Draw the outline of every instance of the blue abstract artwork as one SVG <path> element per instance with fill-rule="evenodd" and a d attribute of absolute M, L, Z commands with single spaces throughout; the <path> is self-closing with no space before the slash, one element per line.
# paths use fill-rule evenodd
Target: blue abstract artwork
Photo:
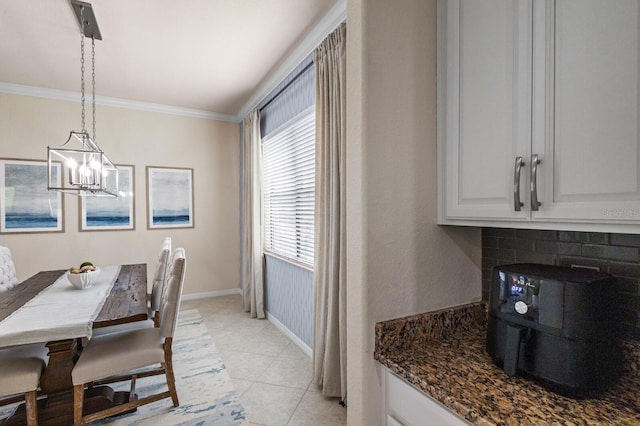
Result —
<path fill-rule="evenodd" d="M 134 166 L 126 165 L 118 165 L 118 180 L 117 184 L 118 190 L 118 197 L 81 197 L 81 230 L 85 231 L 90 230 L 133 230 L 135 221 L 134 208 Z"/>
<path fill-rule="evenodd" d="M 148 215 L 148 228 L 165 228 L 194 227 L 193 212 L 193 168 L 174 168 L 152 167 L 147 166 L 147 175 Z"/>
<path fill-rule="evenodd" d="M 63 232 L 62 199 L 61 193 L 48 190 L 47 161 L 0 159 L 0 232 L 5 233 L 38 232 Z M 51 172 L 51 183 L 57 185 L 61 178 L 61 165 L 53 162 Z"/>

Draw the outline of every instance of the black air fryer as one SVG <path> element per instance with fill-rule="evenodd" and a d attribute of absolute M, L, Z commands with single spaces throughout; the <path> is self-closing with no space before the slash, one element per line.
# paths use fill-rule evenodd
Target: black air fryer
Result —
<path fill-rule="evenodd" d="M 614 286 L 610 275 L 589 270 L 534 264 L 513 264 L 493 268 L 489 306 L 486 351 L 509 376 L 522 375 L 536 380 L 549 389 L 568 396 L 581 397 L 604 390 L 615 381 L 622 371 L 623 357 L 621 342 L 615 331 L 617 311 Z"/>

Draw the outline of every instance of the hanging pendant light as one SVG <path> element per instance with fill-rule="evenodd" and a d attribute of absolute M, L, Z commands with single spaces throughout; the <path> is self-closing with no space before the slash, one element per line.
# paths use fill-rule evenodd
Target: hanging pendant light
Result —
<path fill-rule="evenodd" d="M 71 131 L 69 137 L 62 147 L 58 148 L 48 147 L 48 189 L 72 194 L 80 196 L 118 196 L 118 170 L 96 143 L 95 71 L 95 39 L 102 40 L 93 12 L 91 4 L 75 0 L 71 0 L 71 4 L 79 20 L 81 32 L 81 120 L 82 128 L 81 132 Z M 85 94 L 84 71 L 84 46 L 85 36 L 92 39 L 92 117 L 93 131 L 92 138 L 85 129 Z M 66 172 L 59 186 L 54 186 L 51 180 L 53 163 L 62 163 L 66 168 Z"/>

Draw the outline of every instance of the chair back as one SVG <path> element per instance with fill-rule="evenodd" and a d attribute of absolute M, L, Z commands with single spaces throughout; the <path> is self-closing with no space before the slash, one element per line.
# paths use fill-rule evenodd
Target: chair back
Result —
<path fill-rule="evenodd" d="M 153 281 L 150 302 L 152 311 L 158 311 L 160 307 L 163 289 L 165 285 L 168 274 L 171 255 L 171 237 L 166 237 L 161 246 L 158 256 L 158 260 L 156 264 Z"/>
<path fill-rule="evenodd" d="M 176 327 L 184 281 L 186 266 L 185 248 L 178 248 L 173 252 L 168 279 L 163 293 L 160 311 L 160 331 L 163 337 L 173 337 Z"/>
<path fill-rule="evenodd" d="M 0 293 L 14 287 L 18 284 L 17 276 L 15 266 L 12 259 L 11 252 L 9 248 L 4 246 L 0 246 Z"/>

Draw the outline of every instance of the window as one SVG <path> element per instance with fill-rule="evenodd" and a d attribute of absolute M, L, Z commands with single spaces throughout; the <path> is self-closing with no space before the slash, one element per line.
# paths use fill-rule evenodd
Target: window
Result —
<path fill-rule="evenodd" d="M 265 252 L 270 253 L 310 266 L 314 265 L 314 212 L 315 190 L 315 110 L 311 108 L 291 120 L 263 140 L 263 168 L 264 230 Z"/>

